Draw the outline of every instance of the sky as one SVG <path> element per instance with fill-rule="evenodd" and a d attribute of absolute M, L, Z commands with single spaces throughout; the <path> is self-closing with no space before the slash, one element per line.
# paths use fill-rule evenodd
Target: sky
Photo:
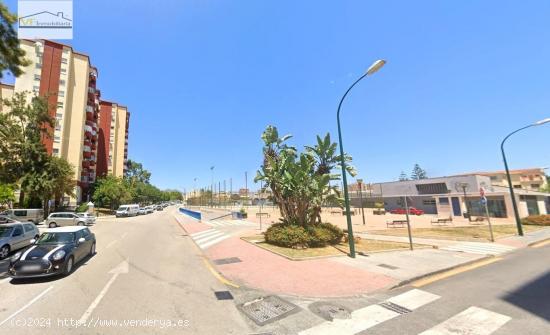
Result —
<path fill-rule="evenodd" d="M 249 188 L 255 189 L 252 179 L 262 160 L 261 134 L 267 125 L 277 126 L 281 134 L 293 134 L 290 143 L 300 148 L 314 144 L 316 135 L 328 133 L 337 141 L 336 111 L 339 100 L 348 87 L 377 59 L 386 59 L 386 66 L 357 85 L 343 103 L 341 115 L 344 150 L 350 154 L 361 178 L 368 182 L 396 181 L 402 170 L 409 174 L 416 162 L 432 177 L 471 172 L 503 169 L 499 143 L 510 131 L 550 116 L 550 1 L 427 1 L 223 0 L 110 0 L 74 1 L 74 39 L 63 42 L 88 55 L 99 71 L 98 86 L 104 99 L 128 106 L 130 113 L 129 158 L 143 163 L 152 173 L 152 182 L 162 188 L 176 188 L 190 192 L 193 188 L 211 185 L 211 165 L 215 182 L 232 180 L 233 190 L 244 187 L 246 170 Z M 510 168 L 550 167 L 550 123 L 514 135 L 506 144 Z M 5 1 L 13 12 L 17 7 L 16 0 Z"/>

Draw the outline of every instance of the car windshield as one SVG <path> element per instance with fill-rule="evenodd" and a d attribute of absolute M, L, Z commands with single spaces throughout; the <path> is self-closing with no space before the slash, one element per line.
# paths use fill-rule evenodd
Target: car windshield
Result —
<path fill-rule="evenodd" d="M 13 227 L 1 227 L 0 225 L 0 237 L 8 237 L 10 236 L 12 231 L 13 231 Z"/>
<path fill-rule="evenodd" d="M 37 241 L 36 244 L 50 244 L 69 243 L 74 241 L 74 234 L 69 232 L 47 232 L 43 234 L 42 234 Z"/>
<path fill-rule="evenodd" d="M 118 211 L 126 211 L 127 209 L 127 207 L 126 206 L 122 206 L 118 208 Z"/>
<path fill-rule="evenodd" d="M 77 216 L 82 217 L 87 217 L 90 215 L 87 213 L 76 213 Z"/>

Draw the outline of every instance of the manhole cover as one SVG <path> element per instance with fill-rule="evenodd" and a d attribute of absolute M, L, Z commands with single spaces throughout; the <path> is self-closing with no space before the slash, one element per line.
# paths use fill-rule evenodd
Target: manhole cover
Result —
<path fill-rule="evenodd" d="M 214 291 L 215 295 L 218 300 L 232 300 L 233 298 L 232 294 L 228 291 Z"/>
<path fill-rule="evenodd" d="M 379 267 L 381 267 L 393 270 L 398 269 L 398 267 L 386 264 L 378 264 Z"/>
<path fill-rule="evenodd" d="M 216 265 L 221 265 L 234 263 L 243 262 L 237 257 L 229 257 L 231 258 L 227 258 L 217 259 L 213 261 Z"/>
<path fill-rule="evenodd" d="M 388 301 L 378 304 L 381 306 L 385 308 L 400 314 L 406 314 L 411 312 L 412 311 L 404 307 Z"/>
<path fill-rule="evenodd" d="M 290 314 L 299 310 L 297 306 L 278 297 L 274 296 L 267 296 L 241 304 L 239 307 L 245 315 L 246 315 L 257 324 L 261 326 L 280 319 Z"/>
<path fill-rule="evenodd" d="M 351 318 L 351 312 L 346 308 L 342 306 L 336 304 L 323 302 L 316 302 L 309 305 L 309 309 L 315 314 L 324 319 L 328 321 L 332 321 L 335 319 L 347 319 Z"/>

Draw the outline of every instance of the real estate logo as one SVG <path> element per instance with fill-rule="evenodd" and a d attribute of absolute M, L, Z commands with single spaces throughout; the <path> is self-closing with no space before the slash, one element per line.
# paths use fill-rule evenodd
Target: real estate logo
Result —
<path fill-rule="evenodd" d="M 73 4 L 72 0 L 18 0 L 18 37 L 21 39 L 72 39 L 73 19 Z"/>

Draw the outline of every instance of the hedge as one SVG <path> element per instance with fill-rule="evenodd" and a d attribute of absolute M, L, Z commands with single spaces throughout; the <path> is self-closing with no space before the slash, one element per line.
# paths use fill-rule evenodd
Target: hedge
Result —
<path fill-rule="evenodd" d="M 550 215 L 532 215 L 522 219 L 522 224 L 529 225 L 550 226 Z"/>

